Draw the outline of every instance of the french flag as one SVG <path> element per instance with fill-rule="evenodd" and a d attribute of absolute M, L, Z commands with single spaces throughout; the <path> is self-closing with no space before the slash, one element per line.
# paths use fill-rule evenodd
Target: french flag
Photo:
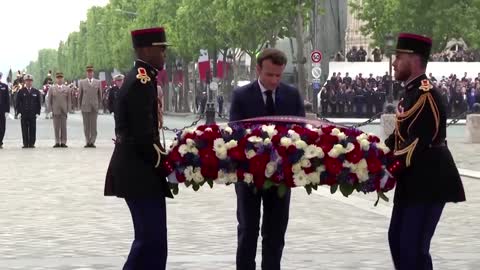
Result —
<path fill-rule="evenodd" d="M 208 50 L 204 49 L 201 49 L 200 51 L 200 55 L 198 59 L 198 67 L 200 79 L 201 81 L 205 81 L 206 79 L 206 73 L 209 72 L 210 72 L 210 61 L 208 55 Z"/>
<path fill-rule="evenodd" d="M 229 63 L 226 63 L 225 61 L 225 73 L 224 70 L 224 63 L 223 54 L 220 52 L 218 55 L 217 61 L 216 66 L 217 64 L 217 75 L 216 77 L 220 79 L 223 79 L 226 74 L 228 74 L 229 67 Z"/>

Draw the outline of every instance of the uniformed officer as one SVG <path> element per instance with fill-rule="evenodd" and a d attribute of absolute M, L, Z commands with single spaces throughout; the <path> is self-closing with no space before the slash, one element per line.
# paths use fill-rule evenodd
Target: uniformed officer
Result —
<path fill-rule="evenodd" d="M 85 148 L 96 148 L 95 143 L 97 136 L 97 125 L 98 111 L 102 103 L 102 95 L 101 84 L 100 80 L 93 78 L 94 74 L 94 69 L 92 65 L 87 65 L 86 70 L 87 78 L 79 81 L 79 99 L 80 109 L 82 113 L 84 128 L 84 132 L 86 141 Z"/>
<path fill-rule="evenodd" d="M 3 147 L 3 139 L 5 134 L 6 124 L 6 116 L 10 111 L 10 98 L 8 85 L 1 82 L 1 80 L 3 75 L 0 71 L 0 149 L 4 148 Z"/>
<path fill-rule="evenodd" d="M 24 78 L 25 83 L 25 87 L 19 90 L 16 100 L 17 113 L 21 115 L 21 126 L 23 142 L 23 148 L 35 148 L 36 134 L 36 117 L 40 115 L 41 111 L 41 107 L 42 99 L 40 91 L 37 89 L 32 87 L 33 76 L 27 73 Z"/>
<path fill-rule="evenodd" d="M 153 28 L 132 31 L 131 33 L 133 45 L 137 59 L 133 68 L 126 76 L 125 81 L 118 94 L 115 106 L 115 124 L 116 142 L 115 147 L 106 176 L 105 191 L 105 196 L 116 196 L 125 199 L 132 216 L 135 233 L 135 237 L 124 270 L 139 269 L 165 269 L 167 256 L 166 197 L 172 197 L 166 179 L 166 174 L 162 168 L 162 158 L 164 151 L 159 139 L 157 85 L 156 79 L 159 70 L 163 69 L 165 53 L 167 46 L 164 28 Z"/>
<path fill-rule="evenodd" d="M 124 75 L 120 74 L 119 74 L 114 77 L 114 86 L 111 87 L 109 91 L 108 98 L 108 109 L 110 113 L 113 113 L 114 111 L 114 105 L 121 87 L 122 87 L 124 80 Z"/>
<path fill-rule="evenodd" d="M 429 252 L 431 240 L 441 216 L 445 203 L 465 201 L 465 194 L 459 173 L 446 142 L 446 109 L 441 100 L 441 95 L 428 79 L 425 73 L 432 45 L 432 39 L 415 34 L 401 33 L 398 38 L 396 53 L 396 58 L 393 64 L 395 71 L 395 79 L 404 82 L 406 92 L 402 101 L 398 106 L 397 119 L 395 131 L 386 141 L 387 146 L 393 150 L 394 158 L 393 162 L 387 166 L 388 170 L 397 180 L 397 186 L 395 191 L 394 204 L 389 231 L 389 242 L 395 268 L 399 270 L 406 270 L 419 269 L 425 270 L 432 269 L 432 260 Z"/>
<path fill-rule="evenodd" d="M 379 87 L 375 92 L 375 111 L 377 114 L 381 112 L 383 112 L 383 106 L 385 102 L 386 98 L 386 94 L 382 87 Z"/>
<path fill-rule="evenodd" d="M 62 72 L 56 72 L 56 84 L 50 87 L 48 100 L 50 109 L 52 113 L 55 137 L 55 143 L 54 148 L 67 148 L 66 142 L 67 140 L 67 128 L 66 126 L 68 113 L 71 111 L 71 97 L 70 88 L 64 84 L 64 77 Z"/>

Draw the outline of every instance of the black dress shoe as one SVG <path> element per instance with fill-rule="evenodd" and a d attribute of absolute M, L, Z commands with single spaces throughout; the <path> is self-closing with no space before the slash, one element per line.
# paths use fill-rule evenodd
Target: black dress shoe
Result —
<path fill-rule="evenodd" d="M 58 148 L 62 146 L 60 144 L 56 144 L 52 147 L 54 148 Z"/>
<path fill-rule="evenodd" d="M 97 147 L 93 144 L 90 144 L 91 149 L 92 148 L 96 148 Z"/>
<path fill-rule="evenodd" d="M 22 149 L 28 148 L 30 147 L 25 145 L 21 147 L 24 148 Z"/>
<path fill-rule="evenodd" d="M 59 145 L 63 148 L 67 148 L 69 147 L 65 144 L 64 144 Z"/>
<path fill-rule="evenodd" d="M 89 148 L 90 146 L 91 145 L 87 144 L 83 147 L 85 148 Z"/>
<path fill-rule="evenodd" d="M 30 145 L 29 148 L 35 148 L 35 146 L 34 145 Z"/>

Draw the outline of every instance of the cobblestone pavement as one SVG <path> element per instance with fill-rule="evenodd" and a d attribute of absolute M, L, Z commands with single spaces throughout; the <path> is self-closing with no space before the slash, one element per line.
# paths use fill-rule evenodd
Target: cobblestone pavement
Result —
<path fill-rule="evenodd" d="M 7 121 L 7 136 L 4 149 L 0 151 L 0 229 L 0 270 L 61 270 L 120 269 L 129 250 L 133 235 L 131 220 L 127 205 L 120 199 L 103 197 L 104 174 L 113 148 L 111 141 L 113 126 L 110 116 L 99 116 L 99 140 L 96 149 L 84 149 L 81 121 L 78 114 L 69 117 L 69 149 L 53 149 L 52 130 L 50 121 L 39 120 L 39 139 L 36 149 L 20 149 L 19 123 L 12 120 Z M 358 194 L 345 198 L 338 195 L 330 195 L 326 188 L 308 196 L 303 189 L 294 189 L 292 197 L 291 212 L 282 269 L 392 269 L 387 240 L 387 234 L 391 203 L 382 203 L 377 207 L 373 207 L 375 196 Z M 203 270 L 224 269 L 235 269 L 236 230 L 235 197 L 233 187 L 217 186 L 212 190 L 205 188 L 196 193 L 189 189 L 181 189 L 178 197 L 168 201 L 169 254 L 168 269 L 173 270 L 195 269 Z M 461 204 L 448 204 L 433 240 L 431 249 L 436 269 L 480 269 L 480 215 L 480 180 L 463 178 L 468 201 Z M 467 145 L 462 142 L 461 127 L 454 127 L 449 144 L 461 168 L 474 169 L 480 164 L 478 155 L 473 155 L 479 150 L 479 145 Z M 169 117 L 166 122 L 179 127 L 194 119 Z M 259 242 L 257 262 L 260 262 L 261 246 Z"/>

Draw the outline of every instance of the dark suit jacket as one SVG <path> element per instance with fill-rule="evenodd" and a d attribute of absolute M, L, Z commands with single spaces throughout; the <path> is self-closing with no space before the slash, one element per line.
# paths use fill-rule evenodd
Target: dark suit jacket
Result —
<path fill-rule="evenodd" d="M 27 88 L 23 88 L 18 92 L 16 100 L 16 105 L 18 114 L 21 114 L 21 118 L 35 118 L 36 115 L 40 115 L 41 111 L 41 95 L 40 91 L 32 87 L 30 93 Z"/>
<path fill-rule="evenodd" d="M 234 121 L 263 116 L 267 115 L 266 108 L 262 93 L 258 81 L 254 81 L 254 82 L 234 90 L 232 94 L 232 101 L 230 109 L 230 121 Z M 285 116 L 305 116 L 304 104 L 301 98 L 299 91 L 295 88 L 282 83 L 281 83 L 275 91 L 275 114 Z"/>
<path fill-rule="evenodd" d="M 7 85 L 3 83 L 0 82 L 0 113 L 5 113 L 10 111 L 10 105 L 9 90 Z"/>

